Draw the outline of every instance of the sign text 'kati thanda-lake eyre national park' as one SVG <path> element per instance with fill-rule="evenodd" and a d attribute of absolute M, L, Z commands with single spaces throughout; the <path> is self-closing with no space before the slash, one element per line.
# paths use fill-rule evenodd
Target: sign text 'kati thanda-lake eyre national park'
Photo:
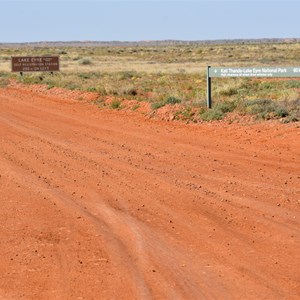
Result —
<path fill-rule="evenodd" d="M 258 78 L 258 77 L 281 78 L 295 78 L 300 77 L 300 66 L 288 67 L 273 67 L 275 66 L 267 67 L 215 67 L 207 66 L 207 107 L 210 108 L 212 107 L 212 101 L 211 92 L 212 78 L 241 77 L 254 77 Z"/>
<path fill-rule="evenodd" d="M 210 67 L 208 76 L 211 77 L 268 77 L 300 77 L 300 66 L 298 67 L 249 67 L 245 68 L 235 67 Z"/>
<path fill-rule="evenodd" d="M 38 57 L 12 57 L 12 72 L 50 72 L 59 71 L 59 56 L 42 56 Z"/>

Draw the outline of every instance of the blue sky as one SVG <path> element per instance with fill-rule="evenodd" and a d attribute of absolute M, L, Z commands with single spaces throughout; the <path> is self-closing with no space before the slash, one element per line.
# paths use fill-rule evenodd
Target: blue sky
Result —
<path fill-rule="evenodd" d="M 6 1 L 0 0 L 0 42 L 64 41 L 83 40 L 108 41 L 114 40 L 129 41 L 174 39 L 183 40 L 206 40 L 244 38 L 300 38 L 300 1 L 247 1 L 243 0 L 237 1 L 220 0 L 216 1 L 146 1 L 142 0 L 138 1 L 70 1 L 46 1 L 42 0 L 36 1 Z"/>

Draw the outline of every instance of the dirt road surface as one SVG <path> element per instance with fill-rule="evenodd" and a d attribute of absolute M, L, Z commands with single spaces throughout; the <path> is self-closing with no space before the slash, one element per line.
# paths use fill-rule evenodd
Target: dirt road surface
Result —
<path fill-rule="evenodd" d="M 152 120 L 134 114 L 100 109 L 90 103 L 47 96 L 17 88 L 0 89 L 0 299 L 300 299 L 300 125 L 269 122 L 249 125 L 219 123 L 193 126 Z"/>

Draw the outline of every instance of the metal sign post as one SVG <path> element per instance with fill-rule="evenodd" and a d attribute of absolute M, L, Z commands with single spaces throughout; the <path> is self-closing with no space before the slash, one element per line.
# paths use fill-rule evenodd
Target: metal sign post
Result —
<path fill-rule="evenodd" d="M 209 72 L 211 67 L 209 65 L 207 68 L 207 107 L 210 108 L 212 107 L 211 89 L 211 77 L 209 76 Z"/>
<path fill-rule="evenodd" d="M 246 67 L 248 68 L 242 67 L 213 67 L 207 66 L 207 107 L 210 108 L 212 107 L 211 86 L 211 78 L 222 78 L 247 77 L 260 78 L 264 77 L 273 78 L 296 78 L 300 77 L 300 66 L 294 67 Z"/>

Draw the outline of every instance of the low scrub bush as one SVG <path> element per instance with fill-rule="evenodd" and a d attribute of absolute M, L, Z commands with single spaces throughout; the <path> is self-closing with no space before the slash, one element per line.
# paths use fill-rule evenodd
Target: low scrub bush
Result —
<path fill-rule="evenodd" d="M 289 112 L 287 108 L 282 104 L 277 103 L 269 99 L 257 99 L 255 100 L 247 100 L 242 103 L 242 109 L 247 113 L 258 116 L 256 117 L 259 118 L 264 119 L 279 118 L 283 118 L 288 116 Z"/>
<path fill-rule="evenodd" d="M 78 63 L 78 64 L 83 65 L 91 65 L 92 63 L 91 59 L 89 58 L 83 58 L 79 60 Z"/>
<path fill-rule="evenodd" d="M 283 123 L 297 122 L 300 121 L 300 111 L 293 111 L 293 112 L 289 114 L 286 118 L 283 119 Z"/>
<path fill-rule="evenodd" d="M 205 111 L 200 114 L 201 119 L 205 121 L 219 120 L 223 119 L 225 114 L 219 109 L 215 108 L 213 108 Z"/>
<path fill-rule="evenodd" d="M 24 83 L 29 84 L 37 84 L 41 83 L 41 81 L 37 76 L 33 75 L 27 75 L 27 74 L 23 76 L 18 79 L 20 80 Z"/>
<path fill-rule="evenodd" d="M 78 74 L 78 77 L 82 79 L 91 79 L 92 75 L 91 73 L 80 73 L 82 74 Z"/>
<path fill-rule="evenodd" d="M 101 95 L 108 95 L 108 93 L 106 87 L 102 85 L 98 85 L 100 86 L 97 86 L 96 91 Z"/>
<path fill-rule="evenodd" d="M 67 84 L 63 87 L 68 89 L 71 90 L 79 90 L 81 89 L 81 85 L 77 84 L 78 83 L 68 82 L 70 83 L 65 83 Z"/>
<path fill-rule="evenodd" d="M 153 110 L 158 109 L 168 104 L 173 105 L 178 104 L 182 102 L 182 100 L 173 96 L 168 97 L 167 99 L 152 103 L 151 106 L 151 107 Z"/>
<path fill-rule="evenodd" d="M 94 101 L 92 102 L 99 107 L 100 107 L 100 108 L 105 106 L 105 101 L 104 103 L 103 99 L 100 98 Z"/>
<path fill-rule="evenodd" d="M 237 106 L 236 102 L 232 102 L 226 101 L 224 102 L 220 102 L 215 105 L 215 109 L 220 111 L 225 114 L 225 113 L 232 112 Z"/>
<path fill-rule="evenodd" d="M 0 62 L 1 60 L 6 61 L 10 61 L 11 59 L 11 57 L 9 56 L 3 56 L 1 57 L 0 58 Z"/>
<path fill-rule="evenodd" d="M 207 121 L 215 120 L 219 120 L 223 119 L 228 112 L 232 112 L 237 106 L 236 102 L 229 102 L 225 101 L 227 102 L 220 102 L 215 104 L 211 109 L 202 111 L 200 112 L 200 116 L 202 120 Z"/>
<path fill-rule="evenodd" d="M 165 102 L 166 104 L 170 104 L 172 105 L 181 103 L 182 101 L 181 99 L 171 96 L 167 98 Z"/>
<path fill-rule="evenodd" d="M 58 53 L 56 54 L 63 55 L 69 54 L 64 50 L 60 50 L 56 52 Z"/>
<path fill-rule="evenodd" d="M 111 103 L 111 105 L 110 105 L 112 109 L 120 109 L 121 107 L 121 101 L 117 100 L 113 100 Z"/>
<path fill-rule="evenodd" d="M 286 83 L 286 87 L 289 88 L 300 88 L 300 81 L 292 80 L 290 80 Z"/>
<path fill-rule="evenodd" d="M 0 72 L 0 87 L 6 87 L 8 85 L 9 81 L 8 79 L 9 75 L 9 74 L 4 72 Z"/>
<path fill-rule="evenodd" d="M 98 90 L 94 87 L 88 87 L 87 90 L 89 92 L 95 92 Z"/>
<path fill-rule="evenodd" d="M 120 94 L 122 95 L 126 95 L 135 96 L 138 94 L 137 90 L 133 87 L 135 86 L 128 85 L 130 86 L 125 86 L 120 90 Z"/>
<path fill-rule="evenodd" d="M 283 121 L 284 123 L 295 122 L 300 121 L 300 99 L 298 99 L 293 101 L 287 102 L 285 102 L 285 108 L 286 106 L 289 112 L 289 113 L 285 119 Z"/>
<path fill-rule="evenodd" d="M 155 102 L 151 104 L 152 111 L 153 110 L 155 110 L 160 108 L 166 105 L 166 103 L 162 101 L 160 102 Z"/>
<path fill-rule="evenodd" d="M 220 95 L 225 96 L 232 96 L 238 94 L 238 89 L 233 87 L 231 87 L 224 90 L 221 90 L 220 93 Z"/>
<path fill-rule="evenodd" d="M 140 108 L 140 104 L 136 104 L 132 107 L 132 111 L 134 111 Z"/>
<path fill-rule="evenodd" d="M 6 87 L 7 86 L 9 82 L 7 78 L 4 78 L 0 77 L 0 87 Z"/>
<path fill-rule="evenodd" d="M 119 80 L 123 80 L 135 78 L 139 78 L 140 76 L 140 74 L 138 72 L 134 71 L 122 71 L 124 72 L 120 72 L 117 77 L 118 77 Z"/>
<path fill-rule="evenodd" d="M 181 120 L 179 119 L 185 120 L 187 121 L 192 120 L 195 114 L 195 111 L 194 113 L 191 107 L 186 107 L 186 108 L 182 110 L 175 113 L 175 118 L 179 120 Z"/>
<path fill-rule="evenodd" d="M 270 82 L 265 82 L 260 84 L 260 89 L 263 90 L 270 90 L 274 89 L 274 83 Z M 276 83 L 275 84 L 276 86 Z"/>

